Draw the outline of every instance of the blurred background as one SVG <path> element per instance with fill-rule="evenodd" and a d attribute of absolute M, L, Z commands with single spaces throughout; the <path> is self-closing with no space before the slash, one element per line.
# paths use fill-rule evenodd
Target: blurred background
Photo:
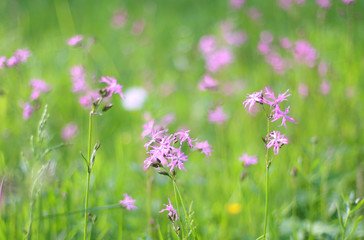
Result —
<path fill-rule="evenodd" d="M 152 119 L 161 124 L 166 120 L 171 133 L 181 129 L 191 129 L 190 136 L 201 141 L 208 141 L 214 151 L 209 158 L 194 151 L 187 152 L 190 160 L 184 164 L 187 171 L 178 172 L 178 180 L 187 206 L 193 201 L 194 217 L 200 239 L 255 239 L 262 234 L 264 217 L 265 148 L 261 138 L 266 136 L 266 122 L 264 114 L 255 109 L 250 114 L 242 105 L 247 93 L 257 92 L 267 86 L 277 94 L 288 90 L 291 95 L 285 105 L 290 107 L 290 116 L 295 118 L 297 124 L 287 123 L 287 128 L 272 125 L 288 137 L 290 143 L 282 148 L 270 167 L 270 218 L 268 227 L 271 239 L 334 239 L 341 232 L 337 213 L 353 206 L 363 193 L 363 111 L 364 28 L 364 1 L 318 0 L 254 0 L 199 0 L 168 1 L 158 0 L 135 1 L 1 0 L 0 5 L 0 57 L 0 161 L 0 239 L 23 239 L 32 223 L 32 237 L 36 239 L 81 239 L 83 232 L 83 212 L 72 212 L 83 209 L 86 171 L 80 152 L 86 154 L 90 90 L 105 86 L 99 82 L 101 76 L 114 76 L 122 86 L 125 97 L 112 96 L 113 109 L 95 119 L 93 140 L 102 142 L 91 177 L 89 207 L 117 204 L 125 192 L 132 196 L 138 209 L 130 212 L 120 208 L 91 212 L 96 218 L 91 229 L 91 239 L 175 239 L 173 231 L 166 215 L 158 213 L 174 194 L 170 180 L 152 170 L 143 171 L 143 162 L 147 157 L 144 145 L 147 140 L 141 137 L 143 123 Z M 239 159 L 244 153 L 257 156 L 258 164 L 245 166 Z M 357 240 L 364 237 L 364 225 L 361 221 L 352 237 Z M 74 84 L 81 78 L 87 83 L 87 90 L 77 91 Z M 46 105 L 50 116 L 46 122 L 41 120 Z M 351 229 L 360 211 L 348 222 Z"/>

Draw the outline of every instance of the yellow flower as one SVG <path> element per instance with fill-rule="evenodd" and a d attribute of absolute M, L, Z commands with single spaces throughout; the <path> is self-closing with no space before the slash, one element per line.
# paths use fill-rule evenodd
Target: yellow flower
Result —
<path fill-rule="evenodd" d="M 227 207 L 227 211 L 231 214 L 238 214 L 241 210 L 242 208 L 240 204 L 238 203 L 230 203 L 232 204 L 228 204 Z"/>

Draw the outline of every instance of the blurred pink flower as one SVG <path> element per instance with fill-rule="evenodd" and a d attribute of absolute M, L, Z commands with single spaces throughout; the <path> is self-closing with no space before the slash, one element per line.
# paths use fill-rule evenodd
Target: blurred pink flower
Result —
<path fill-rule="evenodd" d="M 280 40 L 280 44 L 282 48 L 287 49 L 288 49 L 292 47 L 292 42 L 287 38 L 281 38 Z"/>
<path fill-rule="evenodd" d="M 88 109 L 92 107 L 93 101 L 100 97 L 98 91 L 88 91 L 85 95 L 80 97 L 79 99 L 79 103 L 85 108 Z"/>
<path fill-rule="evenodd" d="M 128 211 L 137 209 L 138 208 L 134 205 L 135 201 L 132 197 L 127 194 L 123 194 L 124 198 L 124 200 L 120 200 L 119 203 L 128 210 Z"/>
<path fill-rule="evenodd" d="M 299 83 L 298 90 L 299 94 L 302 98 L 306 98 L 308 94 L 309 90 L 308 91 L 308 87 L 307 85 L 303 83 Z"/>
<path fill-rule="evenodd" d="M 2 69 L 5 65 L 6 61 L 6 57 L 2 56 L 0 56 L 0 69 Z"/>
<path fill-rule="evenodd" d="M 26 120 L 30 118 L 34 111 L 34 109 L 31 105 L 31 104 L 27 102 L 28 103 L 24 103 L 23 108 L 23 119 Z"/>
<path fill-rule="evenodd" d="M 119 94 L 121 98 L 124 98 L 124 96 L 122 92 L 122 86 L 119 84 L 118 84 L 116 79 L 112 77 L 106 76 L 108 77 L 101 77 L 101 82 L 108 84 L 108 87 L 106 88 L 110 93 L 111 94 Z"/>
<path fill-rule="evenodd" d="M 294 3 L 301 4 L 305 3 L 305 1 L 307 0 L 293 0 L 296 2 Z"/>
<path fill-rule="evenodd" d="M 342 0 L 343 3 L 347 5 L 349 5 L 351 3 L 355 2 L 355 0 Z"/>
<path fill-rule="evenodd" d="M 167 114 L 162 117 L 160 121 L 160 124 L 162 128 L 167 128 L 169 124 L 170 124 L 174 122 L 176 117 L 175 114 L 171 113 L 173 114 Z"/>
<path fill-rule="evenodd" d="M 257 19 L 261 18 L 262 14 L 257 8 L 253 7 L 249 8 L 249 9 L 247 13 L 249 17 L 253 20 L 257 20 Z"/>
<path fill-rule="evenodd" d="M 287 10 L 291 7 L 292 3 L 292 0 L 278 0 L 278 4 L 280 8 L 281 7 L 282 9 Z"/>
<path fill-rule="evenodd" d="M 271 50 L 270 43 L 261 41 L 258 44 L 258 50 L 260 54 L 265 55 L 271 52 Z"/>
<path fill-rule="evenodd" d="M 233 46 L 239 46 L 246 42 L 247 38 L 247 34 L 242 31 L 238 31 L 236 32 L 227 32 L 223 34 L 224 40 L 229 44 Z"/>
<path fill-rule="evenodd" d="M 123 10 L 119 10 L 114 13 L 112 19 L 111 23 L 114 28 L 119 29 L 117 28 L 122 28 L 125 24 L 127 20 L 128 16 L 128 14 L 126 10 L 122 9 Z"/>
<path fill-rule="evenodd" d="M 331 86 L 329 82 L 327 80 L 323 80 L 322 84 L 320 86 L 320 91 L 323 95 L 327 95 L 329 94 L 331 90 Z"/>
<path fill-rule="evenodd" d="M 296 42 L 293 51 L 294 56 L 297 61 L 305 63 L 307 66 L 311 67 L 311 68 L 315 66 L 317 58 L 318 58 L 316 50 L 307 42 L 303 40 L 300 40 Z"/>
<path fill-rule="evenodd" d="M 39 96 L 41 92 L 46 92 L 50 91 L 51 87 L 43 80 L 39 79 L 32 79 L 30 83 L 31 86 L 33 90 L 31 94 L 31 99 L 32 101 L 38 99 Z"/>
<path fill-rule="evenodd" d="M 318 72 L 321 77 L 322 77 L 326 76 L 328 69 L 328 64 L 323 61 L 321 61 L 318 66 Z"/>
<path fill-rule="evenodd" d="M 77 134 L 78 130 L 78 126 L 74 123 L 70 123 L 68 124 L 62 128 L 61 132 L 61 136 L 64 141 L 71 141 Z"/>
<path fill-rule="evenodd" d="M 244 153 L 243 152 L 243 156 L 239 158 L 239 161 L 243 162 L 245 167 L 250 166 L 248 165 L 253 165 L 257 164 L 258 160 L 257 156 L 253 155 L 255 156 L 249 156 L 248 154 Z"/>
<path fill-rule="evenodd" d="M 215 37 L 210 35 L 205 35 L 200 39 L 199 46 L 199 50 L 204 54 L 208 54 L 216 50 L 216 44 Z"/>
<path fill-rule="evenodd" d="M 330 0 L 316 0 L 316 3 L 319 7 L 327 9 L 331 7 L 331 3 Z"/>
<path fill-rule="evenodd" d="M 86 77 L 84 69 L 81 65 L 76 66 L 72 67 L 70 71 L 72 83 L 73 84 L 72 89 L 73 92 L 78 92 L 85 91 L 87 88 L 88 87 L 86 82 L 85 79 Z"/>
<path fill-rule="evenodd" d="M 276 53 L 271 53 L 266 55 L 266 60 L 273 68 L 278 74 L 284 74 L 286 69 L 286 65 L 284 59 Z"/>
<path fill-rule="evenodd" d="M 134 21 L 131 29 L 131 34 L 135 35 L 139 35 L 144 31 L 145 25 L 146 24 L 145 20 L 137 20 L 139 21 Z"/>
<path fill-rule="evenodd" d="M 83 35 L 76 35 L 72 37 L 67 40 L 67 44 L 70 46 L 75 46 L 79 44 L 83 39 Z"/>
<path fill-rule="evenodd" d="M 200 149 L 198 150 L 202 150 L 202 154 L 203 153 L 208 157 L 212 155 L 210 154 L 214 151 L 210 149 L 212 148 L 211 147 L 208 143 L 208 141 L 203 141 L 205 142 L 196 142 L 195 144 L 195 148 Z"/>
<path fill-rule="evenodd" d="M 224 112 L 222 107 L 220 106 L 218 106 L 215 110 L 209 111 L 209 120 L 210 122 L 214 122 L 218 124 L 222 124 L 226 121 L 227 117 L 227 116 Z"/>
<path fill-rule="evenodd" d="M 28 49 L 24 48 L 25 49 L 20 49 L 16 50 L 16 51 L 13 56 L 8 59 L 6 65 L 9 67 L 15 66 L 22 62 L 23 63 L 25 63 L 30 56 L 32 55 L 30 51 Z"/>
<path fill-rule="evenodd" d="M 225 48 L 218 50 L 217 51 L 213 53 L 208 55 L 206 58 L 206 68 L 211 72 L 216 72 L 222 67 L 228 65 L 233 62 L 234 58 L 232 52 L 229 50 Z"/>
<path fill-rule="evenodd" d="M 212 90 L 216 90 L 216 87 L 218 83 L 219 82 L 211 77 L 209 77 L 211 76 L 207 74 L 205 75 L 204 76 L 202 82 L 201 80 L 199 84 L 199 88 L 201 91 Z"/>
<path fill-rule="evenodd" d="M 233 8 L 238 9 L 239 9 L 244 5 L 245 1 L 246 0 L 230 0 L 230 4 Z"/>

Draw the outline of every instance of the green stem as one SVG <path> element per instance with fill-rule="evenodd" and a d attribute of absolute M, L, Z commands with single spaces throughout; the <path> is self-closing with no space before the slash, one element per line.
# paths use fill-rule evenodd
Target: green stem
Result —
<path fill-rule="evenodd" d="M 91 172 L 90 165 L 91 151 L 92 131 L 92 127 L 93 113 L 94 109 L 90 112 L 89 119 L 88 140 L 88 154 L 87 163 L 88 161 L 87 168 L 87 181 L 86 190 L 85 203 L 84 222 L 84 240 L 87 240 L 87 217 L 88 202 L 89 192 L 90 178 Z"/>
<path fill-rule="evenodd" d="M 182 217 L 180 213 L 180 210 L 178 201 L 177 192 L 177 186 L 175 181 L 173 180 L 172 179 L 174 189 L 175 201 L 177 206 L 177 210 L 181 225 L 182 239 L 186 239 L 184 237 L 184 229 L 183 224 Z"/>
<path fill-rule="evenodd" d="M 267 147 L 266 150 L 266 158 L 265 156 L 266 163 L 265 161 L 266 167 L 266 174 L 265 193 L 266 197 L 265 206 L 265 213 L 264 228 L 263 239 L 265 240 L 266 238 L 266 234 L 268 215 L 268 203 L 269 197 L 268 193 L 269 179 L 269 152 Z M 267 121 L 267 136 L 269 135 L 270 131 L 270 120 L 268 116 Z"/>
<path fill-rule="evenodd" d="M 179 198 L 182 204 L 182 207 L 184 211 L 184 213 L 187 219 L 190 229 L 191 231 L 192 229 L 192 234 L 194 239 L 196 239 L 195 232 L 194 228 L 191 226 L 191 222 L 189 218 L 189 216 L 186 210 L 183 199 L 177 184 L 175 184 L 176 186 L 177 191 L 179 196 Z"/>

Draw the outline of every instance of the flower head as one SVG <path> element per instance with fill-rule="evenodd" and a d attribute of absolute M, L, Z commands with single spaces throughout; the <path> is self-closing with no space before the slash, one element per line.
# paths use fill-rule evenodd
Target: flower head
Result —
<path fill-rule="evenodd" d="M 67 40 L 67 44 L 70 46 L 75 46 L 79 44 L 80 44 L 80 43 L 83 39 L 83 35 L 76 35 L 72 37 Z"/>
<path fill-rule="evenodd" d="M 30 118 L 34 111 L 34 107 L 29 103 L 28 102 L 24 104 L 23 107 L 23 119 L 26 120 Z"/>
<path fill-rule="evenodd" d="M 76 124 L 74 123 L 70 123 L 68 124 L 62 128 L 61 135 L 63 140 L 66 141 L 71 141 L 76 135 L 78 131 L 78 128 Z"/>
<path fill-rule="evenodd" d="M 288 144 L 289 142 L 285 135 L 281 134 L 277 131 L 274 131 L 270 133 L 269 134 L 267 137 L 267 142 L 268 142 L 266 146 L 268 149 L 272 147 L 273 147 L 274 154 L 276 155 L 279 153 L 279 149 L 284 145 Z"/>
<path fill-rule="evenodd" d="M 255 92 L 251 94 L 247 94 L 247 99 L 242 103 L 244 106 L 245 109 L 248 105 L 249 107 L 249 112 L 250 112 L 255 103 L 264 103 L 263 92 L 264 91 L 258 91 L 260 92 Z"/>
<path fill-rule="evenodd" d="M 195 144 L 195 148 L 196 148 L 203 151 L 200 151 L 205 154 L 208 157 L 212 155 L 210 154 L 214 151 L 211 148 L 211 147 L 208 142 L 209 141 L 206 141 L 202 142 L 196 142 Z"/>
<path fill-rule="evenodd" d="M 108 84 L 108 87 L 106 88 L 110 93 L 111 94 L 119 94 L 121 98 L 124 98 L 124 96 L 122 92 L 122 86 L 119 84 L 118 84 L 116 79 L 112 77 L 106 76 L 108 77 L 101 77 L 101 82 Z"/>
<path fill-rule="evenodd" d="M 211 77 L 209 76 L 211 75 L 206 74 L 203 79 L 199 84 L 199 88 L 201 91 L 212 90 L 216 90 L 216 87 L 218 83 L 219 82 Z"/>
<path fill-rule="evenodd" d="M 291 117 L 287 115 L 289 112 L 290 107 L 287 107 L 284 112 L 281 111 L 278 105 L 276 105 L 276 106 L 273 110 L 273 117 L 272 122 L 279 120 L 281 118 L 282 118 L 282 122 L 280 126 L 284 125 L 286 129 L 286 121 L 288 120 L 290 122 L 295 123 L 295 120 Z"/>
<path fill-rule="evenodd" d="M 81 92 L 87 90 L 88 86 L 85 80 L 86 79 L 86 75 L 84 69 L 81 65 L 76 66 L 72 67 L 70 71 L 72 83 L 73 84 L 72 89 L 73 92 Z"/>
<path fill-rule="evenodd" d="M 300 40 L 295 43 L 295 46 L 293 50 L 293 54 L 296 60 L 300 62 L 304 63 L 311 68 L 315 66 L 317 58 L 318 58 L 316 50 L 311 46 L 311 44 L 303 40 Z"/>
<path fill-rule="evenodd" d="M 135 201 L 132 197 L 125 193 L 124 195 L 123 193 L 124 199 L 125 200 L 120 200 L 119 203 L 128 210 L 128 211 L 137 209 L 138 208 L 134 205 Z"/>
<path fill-rule="evenodd" d="M 169 205 L 165 204 L 163 204 L 166 208 L 161 210 L 161 211 L 158 212 L 161 213 L 167 211 L 168 213 L 168 215 L 167 215 L 172 222 L 177 221 L 175 220 L 179 219 L 177 213 L 177 211 L 176 211 L 171 203 L 170 199 L 168 197 Z"/>
<path fill-rule="evenodd" d="M 50 91 L 51 88 L 50 87 L 46 82 L 40 79 L 32 79 L 30 83 L 30 84 L 33 89 L 32 93 L 31 94 L 31 100 L 37 100 L 41 92 L 46 92 Z"/>
<path fill-rule="evenodd" d="M 257 164 L 258 160 L 256 156 L 255 155 L 253 156 L 249 156 L 248 154 L 244 153 L 243 152 L 243 156 L 239 158 L 239 161 L 243 162 L 245 167 L 250 166 L 248 165 L 253 165 Z"/>
<path fill-rule="evenodd" d="M 227 118 L 227 116 L 224 112 L 222 107 L 220 106 L 218 106 L 215 110 L 209 111 L 209 121 L 212 122 L 216 122 L 217 124 L 221 124 L 225 122 Z"/>

